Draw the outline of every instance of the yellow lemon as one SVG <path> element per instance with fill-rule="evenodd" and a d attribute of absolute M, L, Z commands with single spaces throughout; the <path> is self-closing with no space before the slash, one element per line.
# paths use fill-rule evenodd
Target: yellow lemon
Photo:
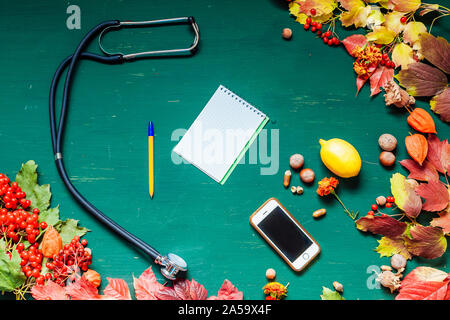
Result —
<path fill-rule="evenodd" d="M 356 176 L 359 174 L 361 167 L 361 158 L 358 152 L 351 144 L 344 140 L 336 138 L 326 141 L 320 138 L 319 142 L 321 146 L 320 156 L 323 162 L 328 169 L 338 176 L 344 178 L 348 178 Z"/>

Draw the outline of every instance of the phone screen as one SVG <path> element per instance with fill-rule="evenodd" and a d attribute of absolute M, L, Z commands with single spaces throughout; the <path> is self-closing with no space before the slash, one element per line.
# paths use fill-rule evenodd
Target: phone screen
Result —
<path fill-rule="evenodd" d="M 313 242 L 309 238 L 299 227 L 280 207 L 276 207 L 273 211 L 268 214 L 258 225 L 258 226 L 265 234 L 283 253 L 292 263 L 307 249 L 311 246 Z"/>

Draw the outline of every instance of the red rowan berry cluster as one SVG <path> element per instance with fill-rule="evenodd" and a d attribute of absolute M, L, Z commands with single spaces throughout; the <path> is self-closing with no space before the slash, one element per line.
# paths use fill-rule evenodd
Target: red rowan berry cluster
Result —
<path fill-rule="evenodd" d="M 89 248 L 85 248 L 87 245 L 87 240 L 83 239 L 80 241 L 80 237 L 76 236 L 71 240 L 70 244 L 65 244 L 63 250 L 54 256 L 52 260 L 47 263 L 46 266 L 49 270 L 53 270 L 53 274 L 49 273 L 45 274 L 45 279 L 49 280 L 51 279 L 61 286 L 64 286 L 66 279 L 70 277 L 81 270 L 83 272 L 88 270 L 88 266 L 92 263 L 92 256 Z"/>
<path fill-rule="evenodd" d="M 35 208 L 30 212 L 26 210 L 31 206 L 30 200 L 26 199 L 26 194 L 22 191 L 17 182 L 10 183 L 9 179 L 5 174 L 0 174 L 0 238 L 3 237 L 10 239 L 15 243 L 19 242 L 20 239 L 25 239 L 32 244 L 35 243 L 36 237 L 40 234 L 43 229 L 47 228 L 47 224 L 44 222 L 39 223 L 39 209 Z"/>
<path fill-rule="evenodd" d="M 321 23 L 313 21 L 310 17 L 308 17 L 305 24 L 304 25 L 304 29 L 305 31 L 310 30 L 322 39 L 324 43 L 330 46 L 337 46 L 340 44 L 340 40 L 336 37 L 335 36 L 331 37 L 333 33 L 329 30 L 328 30 L 324 32 L 322 30 L 323 25 Z"/>

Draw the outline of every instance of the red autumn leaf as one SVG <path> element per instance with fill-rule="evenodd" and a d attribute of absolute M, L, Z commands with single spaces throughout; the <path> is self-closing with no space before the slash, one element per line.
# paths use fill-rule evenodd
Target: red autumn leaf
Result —
<path fill-rule="evenodd" d="M 378 234 L 386 236 L 390 238 L 394 238 L 403 234 L 407 226 L 406 223 L 397 220 L 391 217 L 387 216 L 367 216 L 361 218 L 356 221 L 356 225 L 357 229 L 365 232 L 369 231 L 375 234 Z"/>
<path fill-rule="evenodd" d="M 200 284 L 193 279 L 192 278 L 190 285 L 190 295 L 192 300 L 206 300 L 207 296 L 207 292 L 203 285 Z"/>
<path fill-rule="evenodd" d="M 387 83 L 393 79 L 394 73 L 394 69 L 379 65 L 375 71 L 371 76 L 370 78 L 371 96 L 375 95 L 381 92 L 380 87 L 384 87 Z"/>
<path fill-rule="evenodd" d="M 411 237 L 405 237 L 406 244 L 408 251 L 414 255 L 422 257 L 428 259 L 433 259 L 437 258 L 441 256 L 445 253 L 447 246 L 447 242 L 444 234 L 441 228 L 438 228 L 430 226 L 414 225 L 409 230 Z"/>
<path fill-rule="evenodd" d="M 446 39 L 441 37 L 435 37 L 429 33 L 423 33 L 419 36 L 420 44 L 420 53 L 432 64 L 436 66 L 446 73 L 450 75 L 450 45 Z"/>
<path fill-rule="evenodd" d="M 127 284 L 123 279 L 119 279 L 107 278 L 108 282 L 107 286 L 104 290 L 104 294 L 109 297 L 113 298 L 116 300 L 131 300 L 130 292 Z"/>
<path fill-rule="evenodd" d="M 355 94 L 358 94 L 362 87 L 363 87 L 367 80 L 367 77 L 359 76 L 356 79 L 357 93 Z"/>
<path fill-rule="evenodd" d="M 62 287 L 51 280 L 49 280 L 43 285 L 34 285 L 31 290 L 32 297 L 37 300 L 68 300 L 68 296 L 67 295 L 64 287 Z"/>
<path fill-rule="evenodd" d="M 243 293 L 236 288 L 229 280 L 225 279 L 217 295 L 218 296 L 212 296 L 207 299 L 209 300 L 242 300 L 243 298 Z"/>
<path fill-rule="evenodd" d="M 396 76 L 396 78 L 399 82 L 401 86 L 405 87 L 408 93 L 413 96 L 433 96 L 442 92 L 447 88 L 448 83 L 446 74 L 436 68 L 420 62 L 408 64 L 408 69 L 402 69 Z"/>
<path fill-rule="evenodd" d="M 175 282 L 174 283 L 173 290 L 174 288 L 175 292 L 179 299 L 184 300 L 191 300 L 190 295 L 190 284 L 189 280 L 183 279 L 184 280 L 179 280 Z"/>
<path fill-rule="evenodd" d="M 431 110 L 437 114 L 439 114 L 441 119 L 446 122 L 450 122 L 450 88 L 446 88 L 443 92 L 433 97 L 430 102 Z"/>
<path fill-rule="evenodd" d="M 447 189 L 444 184 L 439 181 L 432 181 L 420 184 L 416 189 L 417 194 L 426 200 L 422 207 L 423 210 L 430 211 L 439 211 L 443 210 L 448 206 L 449 200 L 449 193 Z"/>
<path fill-rule="evenodd" d="M 406 168 L 410 173 L 407 178 L 423 181 L 435 181 L 439 179 L 439 175 L 436 169 L 429 161 L 425 160 L 421 166 L 413 160 L 409 159 L 401 160 L 400 164 Z"/>
<path fill-rule="evenodd" d="M 448 293 L 449 289 L 448 284 L 449 284 L 450 278 L 448 274 L 440 270 L 429 267 L 418 267 L 412 271 L 402 280 L 399 293 L 396 297 L 395 300 L 448 300 L 450 297 Z"/>
<path fill-rule="evenodd" d="M 428 145 L 428 149 L 427 160 L 441 173 L 445 174 L 449 171 L 450 167 L 450 148 L 447 140 L 440 141 L 436 135 L 429 134 L 427 139 Z"/>
<path fill-rule="evenodd" d="M 163 287 L 155 293 L 156 298 L 160 300 L 181 300 L 174 289 L 175 288 L 169 287 Z"/>
<path fill-rule="evenodd" d="M 164 287 L 163 285 L 158 282 L 152 270 L 151 266 L 141 274 L 139 278 L 134 278 L 133 275 L 134 283 L 134 287 L 137 300 L 157 300 L 156 293 Z"/>
<path fill-rule="evenodd" d="M 404 166 L 410 173 L 408 176 L 409 179 L 414 179 L 422 181 L 435 181 L 439 180 L 439 175 L 436 169 L 429 161 L 425 160 L 421 166 L 415 161 L 410 159 L 406 159 L 399 162 L 402 166 Z"/>
<path fill-rule="evenodd" d="M 444 211 L 440 213 L 439 212 L 439 217 L 432 219 L 433 220 L 429 223 L 433 226 L 442 228 L 444 233 L 448 235 L 449 233 L 450 235 L 450 212 Z"/>
<path fill-rule="evenodd" d="M 342 42 L 344 45 L 346 49 L 351 56 L 354 56 L 353 53 L 357 46 L 358 47 L 362 48 L 367 42 L 367 40 L 365 36 L 360 34 L 354 34 L 342 40 Z"/>
<path fill-rule="evenodd" d="M 71 283 L 66 286 L 66 292 L 70 297 L 71 300 L 99 300 L 103 298 L 98 292 L 98 289 L 86 279 L 83 277 L 78 277 L 75 281 Z"/>
<path fill-rule="evenodd" d="M 206 300 L 207 292 L 205 288 L 200 284 L 193 279 L 190 281 L 186 279 L 175 281 L 173 287 L 165 287 L 160 290 L 156 293 L 156 297 L 161 300 Z"/>

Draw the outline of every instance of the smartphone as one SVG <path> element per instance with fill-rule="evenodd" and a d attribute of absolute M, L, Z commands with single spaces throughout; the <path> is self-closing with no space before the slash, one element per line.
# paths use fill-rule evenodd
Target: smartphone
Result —
<path fill-rule="evenodd" d="M 300 271 L 308 265 L 320 252 L 320 246 L 312 237 L 276 198 L 270 198 L 250 216 L 250 223 L 273 248 L 288 264 L 294 271 Z"/>

